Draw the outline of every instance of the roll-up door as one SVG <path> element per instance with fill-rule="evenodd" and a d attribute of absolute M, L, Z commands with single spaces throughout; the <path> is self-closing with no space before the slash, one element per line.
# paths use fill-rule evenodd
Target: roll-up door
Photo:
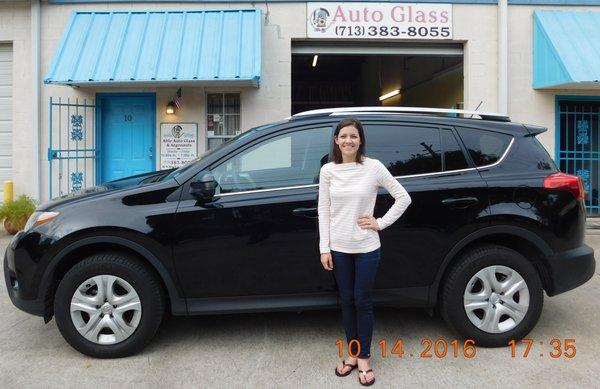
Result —
<path fill-rule="evenodd" d="M 12 45 L 8 44 L 0 44 L 0 196 L 3 196 L 3 187 L 2 183 L 6 180 L 12 179 L 12 72 L 13 52 Z"/>

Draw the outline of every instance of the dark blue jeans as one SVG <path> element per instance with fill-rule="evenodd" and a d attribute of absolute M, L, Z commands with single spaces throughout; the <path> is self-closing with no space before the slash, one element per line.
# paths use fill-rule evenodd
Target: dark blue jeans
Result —
<path fill-rule="evenodd" d="M 333 262 L 333 269 L 341 299 L 342 319 L 347 341 L 351 355 L 358 355 L 362 359 L 369 358 L 373 327 L 373 306 L 372 295 L 375 279 L 380 257 L 380 248 L 370 252 L 351 254 L 331 250 Z M 359 353 L 357 342 L 350 342 L 357 339 L 361 347 Z"/>

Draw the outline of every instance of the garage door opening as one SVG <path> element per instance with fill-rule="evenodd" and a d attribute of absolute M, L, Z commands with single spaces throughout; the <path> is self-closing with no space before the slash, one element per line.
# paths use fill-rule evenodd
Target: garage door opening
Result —
<path fill-rule="evenodd" d="M 292 105 L 291 110 L 293 114 L 314 109 L 353 106 L 402 106 L 448 108 L 462 108 L 463 96 L 463 65 L 462 48 L 454 46 L 400 46 L 396 47 L 372 45 L 367 47 L 330 45 L 308 45 L 303 42 L 292 46 Z"/>

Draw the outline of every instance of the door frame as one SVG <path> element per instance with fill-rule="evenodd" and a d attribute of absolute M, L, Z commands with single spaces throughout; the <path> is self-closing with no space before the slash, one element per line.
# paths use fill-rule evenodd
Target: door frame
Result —
<path fill-rule="evenodd" d="M 582 95 L 556 95 L 555 98 L 555 146 L 554 150 L 555 162 L 560 168 L 560 158 L 559 160 L 560 152 L 560 114 L 559 103 L 566 100 L 594 101 L 600 101 L 600 96 Z"/>
<path fill-rule="evenodd" d="M 554 160 L 560 170 L 560 140 L 560 102 L 572 100 L 579 101 L 589 101 L 600 102 L 600 96 L 586 95 L 555 95 L 555 127 L 554 129 L 555 133 L 554 142 L 555 140 L 554 155 Z M 591 205 L 588 207 L 586 204 L 586 212 L 589 216 L 591 213 L 590 209 L 594 209 L 594 206 L 597 210 L 597 206 Z M 593 189 L 590 183 L 590 191 Z"/>
<path fill-rule="evenodd" d="M 103 173 L 102 169 L 103 163 L 104 151 L 102 147 L 103 124 L 102 111 L 103 111 L 102 100 L 106 99 L 122 97 L 142 97 L 149 98 L 151 103 L 151 125 L 153 129 L 152 144 L 153 155 L 152 159 L 153 167 L 156 171 L 156 157 L 157 153 L 156 144 L 156 92 L 111 92 L 109 93 L 96 93 L 96 123 L 95 130 L 96 164 L 96 180 L 95 184 L 98 185 L 103 182 Z"/>

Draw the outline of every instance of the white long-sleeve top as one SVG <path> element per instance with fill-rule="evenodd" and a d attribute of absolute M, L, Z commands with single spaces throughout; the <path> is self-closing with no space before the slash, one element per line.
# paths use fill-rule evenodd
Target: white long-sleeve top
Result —
<path fill-rule="evenodd" d="M 380 247 L 379 232 L 371 229 L 362 229 L 358 224 L 358 217 L 362 214 L 373 215 L 378 189 L 381 185 L 395 198 L 395 202 L 384 216 L 376 219 L 381 230 L 395 222 L 405 211 L 412 201 L 410 195 L 379 160 L 364 157 L 363 165 L 356 162 L 337 164 L 330 162 L 322 166 L 320 173 L 318 207 L 319 233 L 320 237 L 319 248 L 321 253 L 327 253 L 331 250 L 349 253 L 364 253 L 372 251 Z"/>

